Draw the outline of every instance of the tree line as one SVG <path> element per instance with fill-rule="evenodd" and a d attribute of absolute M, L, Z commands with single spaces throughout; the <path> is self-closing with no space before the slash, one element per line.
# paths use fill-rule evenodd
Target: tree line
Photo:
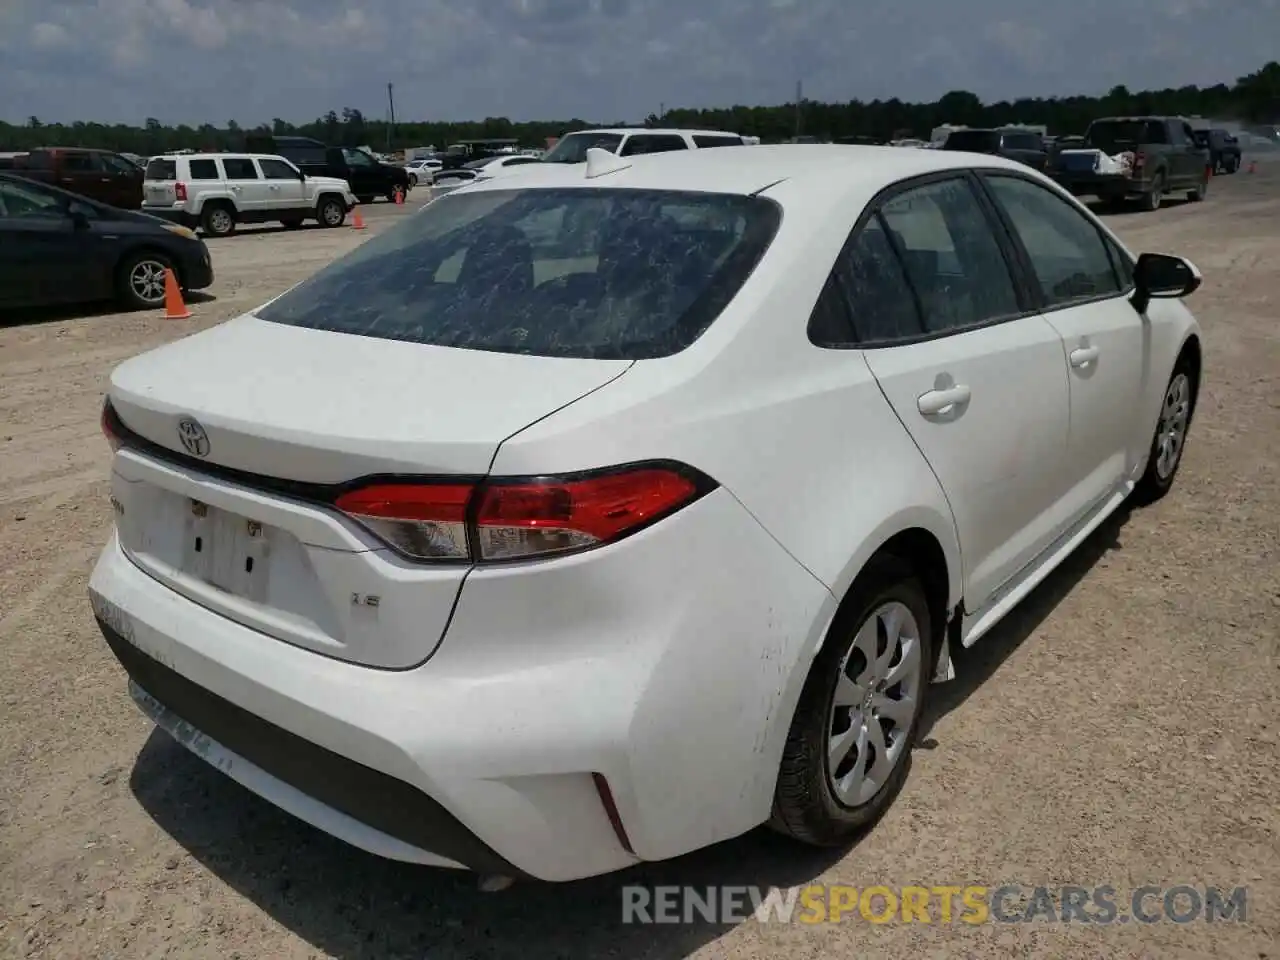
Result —
<path fill-rule="evenodd" d="M 672 109 L 646 118 L 646 125 L 727 129 L 768 142 L 784 141 L 798 134 L 828 139 L 861 135 L 881 140 L 909 137 L 928 138 L 932 129 L 944 123 L 985 126 L 1026 123 L 1046 124 L 1052 134 L 1081 134 L 1094 117 L 1143 114 L 1197 116 L 1275 124 L 1280 121 L 1280 63 L 1273 61 L 1232 83 L 1134 92 L 1120 85 L 1100 97 L 1032 98 L 986 103 L 969 91 L 951 91 L 934 103 L 908 103 L 897 99 L 827 103 L 811 101 L 773 106 Z M 169 126 L 149 117 L 142 126 L 83 122 L 47 123 L 32 115 L 24 126 L 0 122 L 0 150 L 19 151 L 40 146 L 81 146 L 150 155 L 180 149 L 243 150 L 246 135 L 256 133 L 309 136 L 332 145 L 367 145 L 379 150 L 434 145 L 438 148 L 466 139 L 513 138 L 530 148 L 575 129 L 617 124 L 590 123 L 581 119 L 518 122 L 498 117 L 459 123 L 420 121 L 394 123 L 367 117 L 358 108 L 345 108 L 300 125 L 281 118 L 246 129 L 233 120 L 221 127 L 211 124 Z"/>

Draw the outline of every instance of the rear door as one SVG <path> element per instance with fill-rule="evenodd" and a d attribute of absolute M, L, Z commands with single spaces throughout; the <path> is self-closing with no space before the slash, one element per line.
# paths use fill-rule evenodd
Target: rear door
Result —
<path fill-rule="evenodd" d="M 74 193 L 106 203 L 112 203 L 112 182 L 108 175 L 97 154 L 85 151 L 59 149 L 53 153 L 57 185 Z"/>
<path fill-rule="evenodd" d="M 864 228 L 851 264 L 870 263 L 902 289 L 882 303 L 862 301 L 863 278 L 855 272 L 845 278 L 864 355 L 884 394 L 939 479 L 954 511 L 965 568 L 967 610 L 977 611 L 1055 539 L 1067 520 L 1060 502 L 1066 492 L 1061 470 L 1069 436 L 1069 391 L 1059 334 L 1032 307 L 1019 287 L 984 198 L 968 175 L 947 175 L 909 182 L 879 205 L 876 216 Z M 893 302 L 910 304 L 906 312 L 889 307 Z"/>
<path fill-rule="evenodd" d="M 143 171 L 138 167 L 124 158 L 111 153 L 98 153 L 96 157 L 103 170 L 104 176 L 107 182 L 105 187 L 111 198 L 107 202 L 121 209 L 136 210 L 141 206 L 143 198 Z"/>
<path fill-rule="evenodd" d="M 990 173 L 982 177 L 1022 249 L 1040 299 L 1043 317 L 1057 330 L 1063 341 L 1062 367 L 1070 382 L 1070 437 L 1062 473 L 1069 486 L 1067 504 L 1073 519 L 1081 519 L 1124 485 L 1143 450 L 1134 448 L 1140 399 L 1149 393 L 1143 381 L 1151 376 L 1146 356 L 1148 339 L 1143 321 L 1126 297 L 1130 284 L 1120 277 L 1102 230 L 1075 206 L 1042 185 L 1018 176 Z"/>
<path fill-rule="evenodd" d="M 270 192 L 266 183 L 262 178 L 253 159 L 248 157 L 224 157 L 220 160 L 226 185 L 239 211 L 251 218 L 261 216 L 270 204 L 269 198 Z"/>

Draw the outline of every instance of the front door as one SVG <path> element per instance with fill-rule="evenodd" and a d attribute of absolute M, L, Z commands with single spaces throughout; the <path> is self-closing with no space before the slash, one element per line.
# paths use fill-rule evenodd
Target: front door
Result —
<path fill-rule="evenodd" d="M 297 170 L 282 159 L 264 157 L 257 160 L 267 191 L 269 205 L 275 210 L 301 210 L 305 205 L 304 187 Z"/>
<path fill-rule="evenodd" d="M 63 198 L 56 193 L 26 184 L 0 181 L 0 304 L 13 305 L 90 300 L 102 295 L 99 279 L 94 272 L 96 261 L 92 251 L 93 238 L 89 231 L 77 229 L 63 207 Z"/>
<path fill-rule="evenodd" d="M 1129 285 L 1120 275 L 1104 234 L 1091 217 L 1047 187 L 1022 177 L 991 173 L 983 178 L 1024 252 L 1030 273 L 1038 287 L 1043 315 L 1061 336 L 1063 345 L 1062 366 L 1070 382 L 1070 432 L 1064 476 L 1070 482 L 1069 504 L 1075 519 L 1079 519 L 1118 490 L 1143 452 L 1133 448 L 1140 397 L 1145 395 L 1144 379 L 1151 375 L 1145 362 L 1149 331 L 1125 295 Z"/>
<path fill-rule="evenodd" d="M 353 193 L 359 196 L 382 196 L 388 190 L 381 169 L 374 160 L 362 151 L 352 148 L 342 148 L 341 154 L 348 171 L 347 179 Z"/>
<path fill-rule="evenodd" d="M 872 287 L 856 275 L 845 281 L 866 360 L 882 391 L 936 475 L 953 509 L 964 564 L 966 609 L 977 610 L 1054 540 L 1063 524 L 1061 467 L 1068 439 L 1069 391 L 1058 332 L 1025 303 L 977 188 L 967 176 L 957 175 L 910 186 L 886 199 L 856 242 L 864 248 L 849 263 L 879 261 L 879 274 L 900 285 L 902 291 L 877 303 L 859 303 L 860 292 Z M 894 302 L 910 305 L 906 313 L 889 309 Z"/>

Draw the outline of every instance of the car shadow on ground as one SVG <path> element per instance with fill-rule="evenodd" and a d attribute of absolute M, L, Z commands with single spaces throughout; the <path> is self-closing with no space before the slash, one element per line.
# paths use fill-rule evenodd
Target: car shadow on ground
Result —
<path fill-rule="evenodd" d="M 762 889 L 801 886 L 822 875 L 857 846 L 828 850 L 807 849 L 764 829 L 669 862 L 643 865 L 617 874 L 565 884 L 520 883 L 501 893 L 480 893 L 476 876 L 397 863 L 365 854 L 298 821 L 256 797 L 202 762 L 161 732 L 155 730 L 138 756 L 129 782 L 136 798 L 156 823 L 213 874 L 316 949 L 343 959 L 368 956 L 453 958 L 614 957 L 623 960 L 684 957 L 727 933 L 734 924 L 703 921 L 660 925 L 623 923 L 623 886 L 747 886 Z M 922 732 L 922 747 L 930 748 L 929 731 L 938 719 L 961 705 L 1038 626 L 1102 555 L 1119 547 L 1118 533 L 1128 516 L 1123 512 L 1105 523 L 1007 618 L 970 651 L 956 651 L 957 678 L 937 688 Z"/>
<path fill-rule="evenodd" d="M 142 317 L 163 313 L 162 308 L 151 310 L 124 310 L 119 303 L 111 301 L 60 305 L 34 308 L 24 308 L 0 312 L 0 328 L 43 324 L 96 318 L 117 315 L 132 315 Z M 185 291 L 182 296 L 187 305 L 200 305 L 216 301 L 217 297 L 204 291 Z"/>
<path fill-rule="evenodd" d="M 1018 649 L 1105 554 L 1124 548 L 1119 535 L 1132 514 L 1127 504 L 1111 516 L 995 627 L 968 649 L 956 648 L 952 650 L 955 677 L 953 681 L 935 686 L 930 690 L 930 701 L 922 722 L 917 749 L 931 749 L 938 744 L 929 735 L 936 723 L 961 705 L 995 673 L 1002 663 Z"/>

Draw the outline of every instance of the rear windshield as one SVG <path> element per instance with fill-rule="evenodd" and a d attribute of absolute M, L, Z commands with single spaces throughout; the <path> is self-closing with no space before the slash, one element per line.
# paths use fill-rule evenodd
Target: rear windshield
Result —
<path fill-rule="evenodd" d="M 947 138 L 943 149 L 951 151 L 985 152 L 998 149 L 1000 142 L 1000 135 L 993 131 L 964 130 L 951 132 Z"/>
<path fill-rule="evenodd" d="M 1036 134 L 1020 133 L 1003 133 L 1003 145 L 1006 149 L 1029 150 L 1043 150 L 1043 139 Z"/>
<path fill-rule="evenodd" d="M 168 181 L 176 180 L 176 161 L 172 159 L 165 159 L 157 158 L 151 160 L 147 165 L 145 171 L 145 180 Z"/>
<path fill-rule="evenodd" d="M 735 195 L 642 190 L 561 188 L 471 192 L 445 196 L 364 244 L 256 312 L 260 319 L 291 325 L 408 342 L 542 356 L 607 359 L 643 359 L 670 355 L 685 348 L 704 332 L 741 288 L 774 237 L 782 214 L 771 200 Z"/>
<path fill-rule="evenodd" d="M 1086 133 L 1086 139 L 1089 145 L 1103 149 L 1148 144 L 1158 144 L 1167 143 L 1165 123 L 1153 120 L 1104 120 L 1091 123 Z"/>
<path fill-rule="evenodd" d="M 701 135 L 695 134 L 692 138 L 696 147 L 703 148 L 730 146 L 738 146 L 743 145 L 743 139 L 739 136 L 727 136 Z"/>
<path fill-rule="evenodd" d="M 602 133 L 581 132 L 566 135 L 542 159 L 547 162 L 570 163 L 586 162 L 587 150 L 594 147 L 616 152 L 622 141 L 622 135 L 614 133 Z"/>

